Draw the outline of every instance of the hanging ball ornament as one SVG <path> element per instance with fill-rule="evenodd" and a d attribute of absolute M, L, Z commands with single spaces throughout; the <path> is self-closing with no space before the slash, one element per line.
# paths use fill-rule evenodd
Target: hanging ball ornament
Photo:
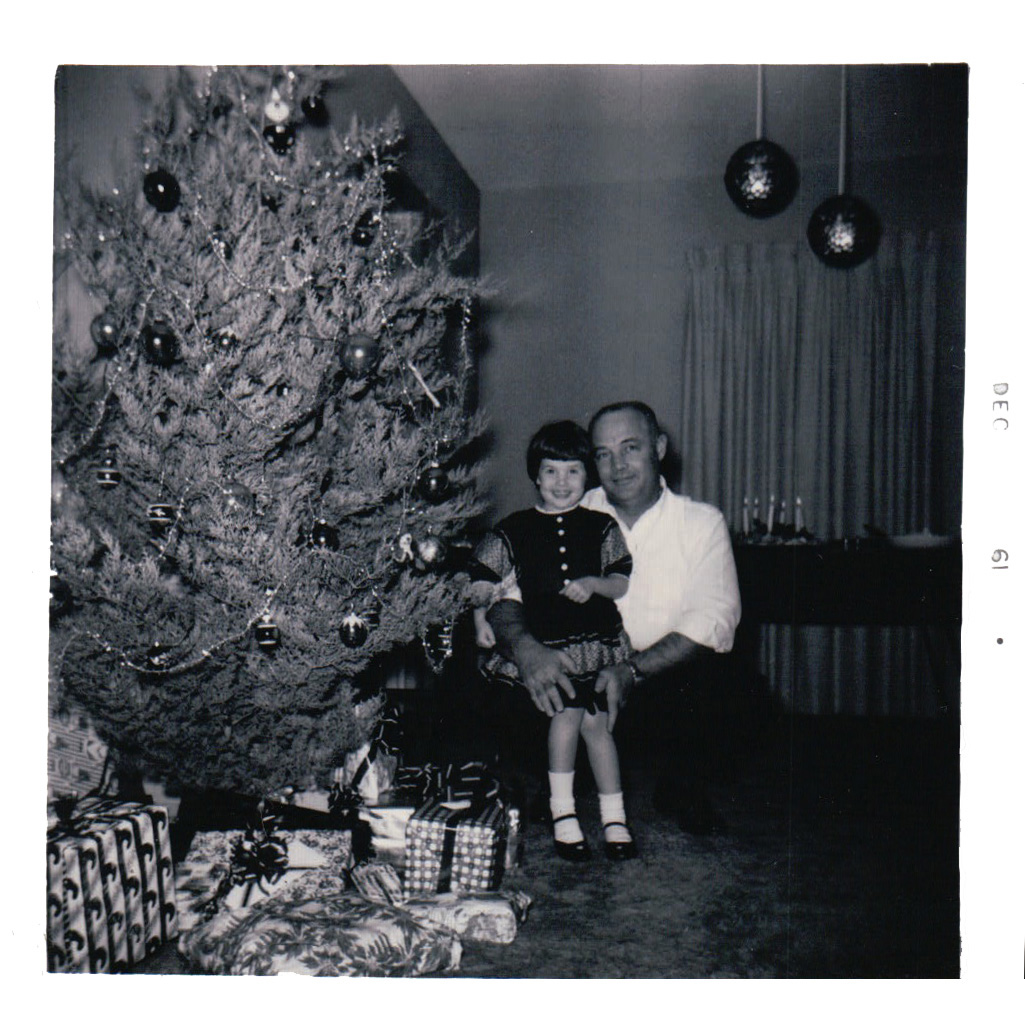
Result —
<path fill-rule="evenodd" d="M 175 505 L 168 503 L 159 502 L 150 504 L 147 509 L 147 517 L 152 530 L 155 535 L 162 535 L 177 520 L 177 511 Z"/>
<path fill-rule="evenodd" d="M 119 336 L 118 324 L 108 311 L 104 311 L 96 316 L 91 322 L 90 331 L 91 337 L 99 353 L 103 355 L 108 355 L 117 351 Z"/>
<path fill-rule="evenodd" d="M 368 210 L 358 220 L 353 230 L 351 238 L 355 245 L 365 248 L 371 245 L 376 235 L 376 226 L 378 218 L 374 211 Z"/>
<path fill-rule="evenodd" d="M 433 535 L 429 535 L 416 543 L 416 550 L 419 561 L 426 567 L 436 568 L 444 562 L 448 553 L 447 545 L 443 540 Z"/>
<path fill-rule="evenodd" d="M 175 176 L 161 167 L 145 175 L 143 182 L 143 192 L 146 199 L 158 212 L 165 213 L 171 212 L 178 206 L 181 196 L 180 186 Z"/>
<path fill-rule="evenodd" d="M 739 209 L 750 216 L 761 218 L 773 216 L 787 207 L 795 195 L 798 184 L 798 171 L 793 161 L 783 148 L 768 140 L 760 139 L 741 146 L 730 158 L 724 176 L 725 187 L 730 198 Z"/>
<path fill-rule="evenodd" d="M 296 140 L 296 132 L 293 125 L 272 123 L 266 126 L 263 131 L 264 137 L 277 155 L 285 155 L 294 147 Z"/>
<path fill-rule="evenodd" d="M 141 333 L 142 346 L 146 358 L 153 364 L 163 367 L 170 367 L 177 360 L 179 352 L 178 340 L 171 327 L 166 321 L 159 319 L 144 326 Z"/>
<path fill-rule="evenodd" d="M 361 647 L 367 640 L 369 631 L 367 624 L 361 616 L 351 611 L 345 615 L 339 628 L 339 634 L 342 641 L 349 648 Z"/>
<path fill-rule="evenodd" d="M 340 539 L 338 530 L 323 519 L 319 519 L 314 525 L 309 536 L 313 547 L 335 551 L 339 549 Z"/>
<path fill-rule="evenodd" d="M 861 200 L 848 194 L 841 194 L 830 198 L 818 206 L 812 214 L 807 229 L 807 237 L 812 251 L 828 266 L 843 269 L 853 268 L 873 255 L 878 245 L 881 234 L 881 224 L 872 209 Z"/>
<path fill-rule="evenodd" d="M 113 453 L 108 453 L 96 470 L 96 479 L 99 486 L 107 490 L 115 488 L 119 485 L 122 479 L 122 474 L 117 465 L 116 458 Z"/>
<path fill-rule="evenodd" d="M 262 206 L 274 213 L 278 211 L 283 201 L 281 195 L 267 191 L 261 192 L 260 201 Z"/>
<path fill-rule="evenodd" d="M 280 630 L 270 614 L 265 612 L 255 626 L 254 632 L 258 646 L 266 652 L 272 652 L 277 649 L 280 643 Z"/>
<path fill-rule="evenodd" d="M 228 328 L 223 328 L 213 333 L 210 337 L 210 343 L 215 351 L 224 355 L 228 354 L 234 351 L 239 345 L 239 340 L 236 334 Z"/>
<path fill-rule="evenodd" d="M 418 492 L 426 501 L 436 504 L 444 500 L 447 496 L 449 483 L 447 473 L 437 462 L 433 462 L 420 477 L 418 483 Z"/>
<path fill-rule="evenodd" d="M 264 107 L 264 113 L 268 120 L 276 124 L 284 123 L 288 119 L 290 112 L 290 107 L 282 98 L 278 89 L 272 89 L 270 97 Z"/>
<path fill-rule="evenodd" d="M 349 377 L 359 380 L 365 378 L 374 371 L 380 355 L 380 347 L 377 341 L 364 334 L 357 334 L 349 337 L 341 344 L 339 356 L 343 368 Z"/>
<path fill-rule="evenodd" d="M 307 123 L 315 127 L 323 127 L 328 124 L 329 116 L 327 108 L 322 98 L 318 93 L 304 98 L 301 102 L 301 109 Z"/>

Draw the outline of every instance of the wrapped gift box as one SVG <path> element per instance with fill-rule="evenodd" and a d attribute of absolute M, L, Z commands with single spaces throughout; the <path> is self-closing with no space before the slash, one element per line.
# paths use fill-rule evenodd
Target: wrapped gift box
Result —
<path fill-rule="evenodd" d="M 175 887 L 166 810 L 162 807 L 102 798 L 87 798 L 77 803 L 68 818 L 47 830 L 47 934 L 48 970 L 55 972 L 106 972 L 126 970 L 178 934 Z"/>
<path fill-rule="evenodd" d="M 277 895 L 252 907 L 228 911 L 184 934 L 179 941 L 179 952 L 203 973 L 239 975 L 271 975 L 283 972 L 320 976 L 415 976 L 458 969 L 463 948 L 458 937 L 448 929 L 417 920 L 401 908 L 371 902 L 352 892 L 306 898 Z"/>
<path fill-rule="evenodd" d="M 99 788 L 102 782 L 108 754 L 108 747 L 99 737 L 87 716 L 79 710 L 65 707 L 50 710 L 48 725 L 47 795 L 48 802 L 65 795 L 81 796 Z"/>
<path fill-rule="evenodd" d="M 375 741 L 364 744 L 357 750 L 346 755 L 344 765 L 333 772 L 333 781 L 340 786 L 348 786 L 354 789 L 366 804 L 371 805 L 377 804 L 391 787 L 398 767 L 398 756 L 385 750 L 383 746 Z"/>
<path fill-rule="evenodd" d="M 507 823 L 504 806 L 494 799 L 479 802 L 468 799 L 449 801 L 439 797 L 416 810 L 407 823 L 405 838 L 405 892 L 407 896 L 422 893 L 472 893 L 494 889 L 502 877 L 507 837 Z"/>
<path fill-rule="evenodd" d="M 304 829 L 300 830 L 282 830 L 272 835 L 284 843 L 287 860 L 283 872 L 274 880 L 250 881 L 234 887 L 214 906 L 213 900 L 230 871 L 235 843 L 247 835 L 244 830 L 204 831 L 196 833 L 185 859 L 178 867 L 176 878 L 180 933 L 187 933 L 219 913 L 253 905 L 271 896 L 306 897 L 339 892 L 345 888 L 346 873 L 353 866 L 352 833 L 348 830 Z"/>

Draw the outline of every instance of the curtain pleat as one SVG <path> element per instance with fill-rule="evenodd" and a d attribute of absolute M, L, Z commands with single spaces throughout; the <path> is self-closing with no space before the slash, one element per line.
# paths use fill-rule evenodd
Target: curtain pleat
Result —
<path fill-rule="evenodd" d="M 936 379 L 938 257 L 935 242 L 909 237 L 886 240 L 874 257 L 851 271 L 826 268 L 804 246 L 734 245 L 695 250 L 686 255 L 680 439 L 685 491 L 722 508 L 730 522 L 739 527 L 743 497 L 758 498 L 763 521 L 770 495 L 787 502 L 787 519 L 793 523 L 795 497 L 801 496 L 805 525 L 821 540 L 863 536 L 868 525 L 894 536 L 929 529 Z M 957 687 L 955 663 L 941 652 L 929 631 L 894 627 L 771 627 L 761 630 L 759 659 L 773 690 L 787 706 L 801 712 L 909 715 L 932 714 Z"/>

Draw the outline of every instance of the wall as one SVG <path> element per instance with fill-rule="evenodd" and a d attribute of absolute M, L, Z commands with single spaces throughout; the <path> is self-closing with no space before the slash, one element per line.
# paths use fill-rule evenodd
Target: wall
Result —
<path fill-rule="evenodd" d="M 481 205 L 482 272 L 498 281 L 501 293 L 489 312 L 481 373 L 481 398 L 493 424 L 494 443 L 491 476 L 496 516 L 533 501 L 534 493 L 523 466 L 526 443 L 536 426 L 548 419 L 568 417 L 584 421 L 603 403 L 626 397 L 640 397 L 656 408 L 673 441 L 680 414 L 679 390 L 683 307 L 681 295 L 682 256 L 689 248 L 747 241 L 803 243 L 811 210 L 837 190 L 837 164 L 805 164 L 799 142 L 787 145 L 801 172 L 801 185 L 792 206 L 776 217 L 762 222 L 742 215 L 728 200 L 721 177 L 730 153 L 709 154 L 707 175 L 686 180 L 484 191 Z M 958 531 L 960 522 L 961 436 L 965 279 L 966 69 L 941 69 L 932 87 L 921 90 L 923 109 L 909 121 L 909 140 L 887 160 L 861 164 L 853 152 L 847 187 L 878 211 L 888 235 L 934 232 L 943 245 L 946 305 L 939 313 L 943 375 L 935 411 L 945 435 L 934 487 L 942 499 L 942 520 L 933 530 Z M 879 81 L 894 89 L 894 68 Z"/>

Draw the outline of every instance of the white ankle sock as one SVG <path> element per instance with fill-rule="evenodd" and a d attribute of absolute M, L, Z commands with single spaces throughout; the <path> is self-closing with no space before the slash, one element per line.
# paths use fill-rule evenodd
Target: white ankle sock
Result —
<path fill-rule="evenodd" d="M 603 824 L 605 841 L 615 843 L 629 843 L 632 839 L 632 835 L 626 825 L 626 817 L 622 792 L 606 794 L 599 793 L 599 803 L 601 820 Z"/>
<path fill-rule="evenodd" d="M 565 815 L 575 815 L 575 802 L 573 794 L 574 772 L 548 772 L 551 794 L 550 805 L 553 821 Z M 554 837 L 557 841 L 565 843 L 578 843 L 585 839 L 576 819 L 567 819 L 553 824 Z"/>

